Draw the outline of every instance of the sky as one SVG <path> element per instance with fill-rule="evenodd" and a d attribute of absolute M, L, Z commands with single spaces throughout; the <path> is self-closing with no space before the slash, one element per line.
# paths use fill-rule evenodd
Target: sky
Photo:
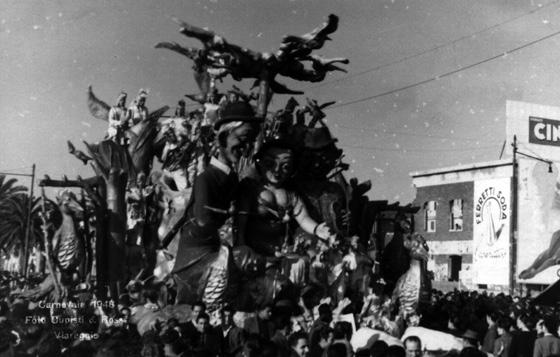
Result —
<path fill-rule="evenodd" d="M 210 28 L 231 42 L 259 51 L 275 51 L 286 34 L 301 35 L 316 27 L 332 12 L 340 17 L 339 29 L 318 53 L 327 57 L 348 57 L 347 73 L 334 72 L 322 83 L 289 82 L 291 87 L 305 90 L 305 95 L 296 97 L 302 104 L 307 96 L 321 103 L 336 100 L 336 107 L 327 111 L 327 122 L 351 166 L 346 176 L 372 181 L 371 199 L 410 203 L 416 195 L 409 172 L 498 159 L 505 136 L 505 107 L 507 99 L 550 105 L 560 105 L 560 35 L 551 37 L 520 50 L 448 76 L 369 100 L 364 99 L 430 79 L 504 53 L 560 30 L 560 0 L 520 0 L 470 1 L 448 0 L 209 0 L 192 1 L 164 0 L 125 0 L 121 1 L 61 0 L 37 1 L 3 0 L 0 6 L 0 172 L 30 172 L 32 163 L 36 164 L 39 178 L 46 174 L 54 178 L 92 175 L 93 171 L 67 152 L 67 139 L 82 149 L 82 140 L 93 142 L 102 140 L 107 124 L 90 116 L 86 104 L 86 89 L 91 84 L 98 97 L 111 104 L 121 90 L 128 91 L 130 100 L 142 88 L 149 90 L 148 107 L 154 109 L 167 105 L 174 106 L 185 93 L 197 93 L 189 60 L 168 50 L 153 48 L 159 41 L 175 41 L 187 46 L 200 46 L 197 41 L 181 35 L 171 17 L 177 17 L 194 25 Z M 278 110 L 289 97 L 276 95 L 270 108 Z M 28 184 L 27 178 L 20 178 L 22 184 Z"/>

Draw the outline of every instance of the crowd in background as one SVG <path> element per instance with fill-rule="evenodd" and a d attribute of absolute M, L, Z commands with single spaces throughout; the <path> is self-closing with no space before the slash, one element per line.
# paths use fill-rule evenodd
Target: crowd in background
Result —
<path fill-rule="evenodd" d="M 131 284 L 118 303 L 97 301 L 90 291 L 78 291 L 63 305 L 28 301 L 18 296 L 19 292 L 38 282 L 38 277 L 28 279 L 4 272 L 1 282 L 0 323 L 0 356 L 260 356 L 293 356 L 328 357 L 363 356 L 387 357 L 432 355 L 541 357 L 560 355 L 560 340 L 558 336 L 558 309 L 533 305 L 531 298 L 463 291 L 443 292 L 433 290 L 432 303 L 421 315 L 405 320 L 391 312 L 387 297 L 383 296 L 376 287 L 360 304 L 345 298 L 335 305 L 328 297 L 317 302 L 303 294 L 298 305 L 294 305 L 284 299 L 268 305 L 255 307 L 253 312 L 237 312 L 228 305 L 214 311 L 207 311 L 204 302 L 197 302 L 189 306 L 172 306 L 163 301 L 158 286 Z M 454 339 L 462 347 L 443 351 L 444 342 L 440 336 Z"/>

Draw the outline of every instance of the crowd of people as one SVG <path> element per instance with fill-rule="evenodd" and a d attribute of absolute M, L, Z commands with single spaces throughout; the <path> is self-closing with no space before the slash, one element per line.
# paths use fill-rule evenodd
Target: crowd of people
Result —
<path fill-rule="evenodd" d="M 33 302 L 22 298 L 19 293 L 37 282 L 38 278 L 28 279 L 4 272 L 1 283 L 0 322 L 0 356 L 246 356 L 333 356 L 369 356 L 382 357 L 451 355 L 471 357 L 489 355 L 497 357 L 552 356 L 560 354 L 560 339 L 558 335 L 558 309 L 534 305 L 530 298 L 473 291 L 432 292 L 432 303 L 418 318 L 405 320 L 390 312 L 389 299 L 375 289 L 360 304 L 345 298 L 335 305 L 328 297 L 316 303 L 303 294 L 297 306 L 284 299 L 258 307 L 253 312 L 240 312 L 227 305 L 209 312 L 204 302 L 199 301 L 189 305 L 169 305 L 163 299 L 158 286 L 151 284 L 142 285 L 136 282 L 129 284 L 128 291 L 117 303 L 110 301 L 97 301 L 92 293 L 87 290 L 77 292 L 64 303 Z M 450 338 L 457 347 L 446 350 Z M 378 310 L 367 307 L 373 299 Z"/>

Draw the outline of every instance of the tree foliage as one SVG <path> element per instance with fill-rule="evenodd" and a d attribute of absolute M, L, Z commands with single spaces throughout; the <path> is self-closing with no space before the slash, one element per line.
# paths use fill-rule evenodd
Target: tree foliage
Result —
<path fill-rule="evenodd" d="M 0 175 L 0 206 L 5 201 L 11 197 L 16 194 L 23 193 L 27 191 L 27 187 L 20 185 L 16 185 L 18 179 L 7 179 L 5 175 Z"/>
<path fill-rule="evenodd" d="M 0 235 L 0 248 L 7 251 L 13 247 L 17 247 L 21 249 L 25 246 L 25 238 L 27 222 L 27 218 L 30 201 L 29 195 L 25 193 L 16 193 L 7 198 L 0 203 Z M 35 198 L 32 203 L 31 210 L 29 246 L 42 243 L 42 237 L 40 211 L 40 198 Z"/>

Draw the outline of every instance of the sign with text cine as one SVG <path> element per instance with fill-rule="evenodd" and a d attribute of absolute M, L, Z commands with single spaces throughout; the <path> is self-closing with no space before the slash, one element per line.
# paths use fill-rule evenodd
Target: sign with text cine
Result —
<path fill-rule="evenodd" d="M 534 144 L 556 146 L 560 146 L 560 121 L 556 120 L 549 119 L 530 116 L 529 119 L 529 142 Z"/>

